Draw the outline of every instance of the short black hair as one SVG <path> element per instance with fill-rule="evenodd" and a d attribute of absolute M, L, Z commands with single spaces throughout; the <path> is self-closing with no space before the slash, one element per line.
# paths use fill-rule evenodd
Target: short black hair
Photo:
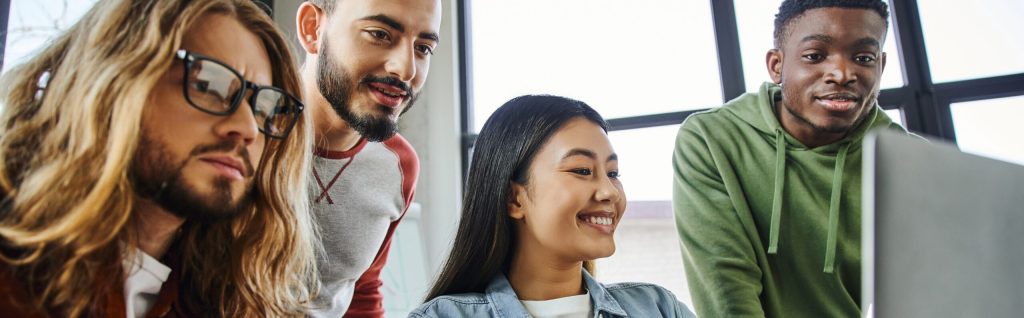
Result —
<path fill-rule="evenodd" d="M 780 48 L 785 36 L 787 24 L 794 19 L 802 15 L 808 10 L 820 8 L 851 8 L 871 10 L 879 14 L 888 29 L 888 17 L 889 19 L 888 5 L 884 2 L 880 0 L 785 0 L 780 6 L 774 21 L 774 39 L 776 48 Z"/>

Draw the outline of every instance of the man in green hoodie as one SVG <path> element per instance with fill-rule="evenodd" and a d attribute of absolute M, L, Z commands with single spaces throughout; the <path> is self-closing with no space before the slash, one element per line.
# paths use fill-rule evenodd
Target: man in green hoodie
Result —
<path fill-rule="evenodd" d="M 887 57 L 881 50 L 887 31 L 887 6 L 883 1 L 787 0 L 781 5 L 775 21 L 775 47 L 766 54 L 766 64 L 773 83 L 765 83 L 757 93 L 748 93 L 717 108 L 688 117 L 679 131 L 674 154 L 674 207 L 688 281 L 699 317 L 855 317 L 860 315 L 861 277 L 861 149 L 864 133 L 875 127 L 892 127 L 902 130 L 878 106 L 879 80 Z"/>

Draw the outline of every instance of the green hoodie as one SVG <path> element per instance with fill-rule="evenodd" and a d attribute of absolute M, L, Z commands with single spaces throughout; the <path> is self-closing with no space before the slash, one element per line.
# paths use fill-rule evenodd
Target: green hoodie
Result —
<path fill-rule="evenodd" d="M 698 317 L 860 317 L 861 275 L 861 145 L 866 131 L 878 127 L 892 127 L 902 130 L 876 105 L 847 137 L 835 143 L 815 148 L 807 148 L 783 129 L 775 114 L 774 102 L 781 99 L 781 86 L 766 82 L 757 94 L 748 93 L 718 108 L 692 115 L 682 125 L 678 133 L 674 155 L 674 179 L 673 202 L 688 282 Z"/>

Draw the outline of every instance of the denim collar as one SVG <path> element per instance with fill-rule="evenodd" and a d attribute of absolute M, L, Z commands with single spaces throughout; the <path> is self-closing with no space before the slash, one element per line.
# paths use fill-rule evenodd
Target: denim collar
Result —
<path fill-rule="evenodd" d="M 512 288 L 507 278 L 502 272 L 494 277 L 485 290 L 486 297 L 491 305 L 493 311 L 499 317 L 531 317 L 518 298 L 515 292 Z M 604 316 L 612 315 L 626 317 L 627 315 L 620 305 L 607 291 L 604 286 L 597 282 L 586 270 L 582 270 L 582 275 L 584 283 L 590 295 L 594 308 L 595 317 L 599 316 L 603 313 L 608 313 Z"/>

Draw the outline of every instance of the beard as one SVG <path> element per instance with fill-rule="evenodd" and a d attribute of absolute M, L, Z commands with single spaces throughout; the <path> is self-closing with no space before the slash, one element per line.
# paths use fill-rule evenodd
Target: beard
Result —
<path fill-rule="evenodd" d="M 240 147 L 236 141 L 227 140 L 217 144 L 196 146 L 189 155 L 178 163 L 171 162 L 173 157 L 164 144 L 143 133 L 131 172 L 132 179 L 136 192 L 140 197 L 150 200 L 168 212 L 184 219 L 204 223 L 212 223 L 230 219 L 236 216 L 245 208 L 249 207 L 257 193 L 250 180 L 246 183 L 245 192 L 239 200 L 233 200 L 231 181 L 226 177 L 218 176 L 212 185 L 213 193 L 203 196 L 185 181 L 183 174 L 184 166 L 193 158 L 200 154 L 216 151 L 229 151 L 239 147 L 238 152 L 248 171 L 247 177 L 251 177 L 254 173 L 250 163 L 248 152 L 245 147 Z"/>
<path fill-rule="evenodd" d="M 877 93 L 869 94 L 868 98 L 859 102 L 867 104 L 857 106 L 862 110 L 853 121 L 847 124 L 838 123 L 836 124 L 822 124 L 816 123 L 798 110 L 789 103 L 784 102 L 786 94 L 784 87 L 782 95 L 777 98 L 776 103 L 781 103 L 784 109 L 795 118 L 799 121 L 807 125 L 817 132 L 836 134 L 843 134 L 848 133 L 864 121 L 867 116 L 871 111 L 871 107 L 876 103 Z M 793 96 L 801 96 L 798 94 L 794 93 Z"/>
<path fill-rule="evenodd" d="M 820 125 L 807 118 L 801 113 L 792 107 L 785 103 L 783 105 L 787 111 L 798 120 L 804 123 L 809 126 L 814 130 L 820 132 L 837 134 L 841 133 L 845 133 L 849 131 L 853 125 L 844 125 L 840 124 L 826 125 Z"/>
<path fill-rule="evenodd" d="M 347 69 L 333 61 L 328 49 L 328 43 L 325 38 L 317 64 L 317 82 L 319 91 L 335 112 L 364 138 L 372 142 L 382 142 L 394 136 L 397 132 L 397 121 L 390 118 L 392 108 L 382 105 L 372 105 L 383 114 L 376 116 L 372 114 L 358 114 L 354 112 L 350 98 L 353 92 L 353 88 L 359 83 L 369 83 L 376 82 L 388 84 L 403 89 L 406 93 L 407 98 L 406 105 L 399 114 L 403 114 L 410 109 L 418 97 L 405 83 L 394 77 L 383 77 L 368 75 L 358 82 L 351 77 Z"/>

